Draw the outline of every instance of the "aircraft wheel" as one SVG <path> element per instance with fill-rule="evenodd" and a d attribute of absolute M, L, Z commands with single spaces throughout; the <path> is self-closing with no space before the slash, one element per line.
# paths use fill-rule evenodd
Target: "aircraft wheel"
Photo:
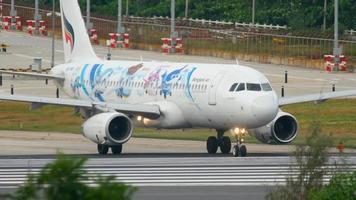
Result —
<path fill-rule="evenodd" d="M 119 145 L 111 146 L 111 150 L 113 154 L 121 154 L 122 150 L 122 144 Z"/>
<path fill-rule="evenodd" d="M 247 149 L 245 145 L 241 145 L 239 151 L 240 151 L 240 155 L 241 157 L 245 157 L 247 154 Z"/>
<path fill-rule="evenodd" d="M 208 136 L 207 143 L 207 150 L 209 154 L 215 154 L 217 152 L 218 146 L 218 141 L 216 137 L 212 136 L 210 136 L 209 138 Z"/>
<path fill-rule="evenodd" d="M 108 153 L 109 147 L 107 145 L 99 144 L 97 146 L 98 153 L 102 155 L 104 155 Z"/>
<path fill-rule="evenodd" d="M 228 154 L 231 150 L 231 141 L 229 137 L 225 136 L 221 139 L 220 148 L 221 152 L 224 154 Z"/>
<path fill-rule="evenodd" d="M 239 155 L 239 149 L 238 145 L 234 145 L 233 148 L 232 153 L 234 157 L 238 157 Z"/>

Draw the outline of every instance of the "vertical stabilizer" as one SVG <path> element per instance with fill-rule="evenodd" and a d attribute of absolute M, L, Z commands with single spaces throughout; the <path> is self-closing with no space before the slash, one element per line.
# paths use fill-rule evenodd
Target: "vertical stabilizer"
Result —
<path fill-rule="evenodd" d="M 93 50 L 89 37 L 87 33 L 81 13 L 79 5 L 77 0 L 60 0 L 61 17 L 62 27 L 62 32 L 64 51 L 65 63 L 72 62 L 78 61 L 76 62 L 99 60 Z"/>

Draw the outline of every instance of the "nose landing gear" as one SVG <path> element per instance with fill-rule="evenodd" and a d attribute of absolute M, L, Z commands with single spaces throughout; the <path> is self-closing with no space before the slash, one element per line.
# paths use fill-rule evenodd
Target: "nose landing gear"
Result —
<path fill-rule="evenodd" d="M 230 153 L 231 149 L 231 141 L 229 137 L 225 136 L 224 135 L 225 131 L 221 130 L 217 130 L 217 137 L 213 136 L 208 137 L 207 142 L 207 152 L 210 154 L 215 154 L 220 146 L 220 149 L 221 153 L 226 154 Z"/>
<path fill-rule="evenodd" d="M 232 152 L 234 157 L 241 156 L 241 157 L 245 157 L 247 154 L 247 149 L 245 145 L 243 144 L 244 140 L 243 137 L 245 133 L 242 133 L 238 132 L 234 134 L 235 140 L 236 140 L 236 144 L 233 147 L 233 148 Z"/>

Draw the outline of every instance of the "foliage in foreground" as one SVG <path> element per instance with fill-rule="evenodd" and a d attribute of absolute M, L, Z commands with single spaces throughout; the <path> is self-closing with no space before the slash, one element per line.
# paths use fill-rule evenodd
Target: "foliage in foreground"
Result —
<path fill-rule="evenodd" d="M 266 197 L 266 199 L 275 200 L 302 200 L 309 199 L 313 191 L 317 191 L 323 188 L 323 179 L 327 172 L 332 169 L 324 167 L 327 163 L 329 158 L 327 148 L 332 142 L 331 137 L 327 137 L 321 134 L 320 125 L 316 121 L 311 127 L 311 134 L 307 137 L 305 145 L 297 145 L 296 149 L 294 153 L 294 157 L 296 161 L 296 166 L 290 168 L 290 172 L 296 171 L 296 176 L 291 176 L 287 178 L 285 186 L 280 186 L 270 192 Z"/>
<path fill-rule="evenodd" d="M 112 199 L 119 200 L 130 200 L 136 188 L 120 183 L 114 182 L 115 177 L 105 177 L 94 175 L 88 177 L 83 167 L 87 159 L 83 158 L 70 158 L 59 154 L 57 160 L 52 163 L 46 165 L 38 175 L 29 175 L 26 183 L 18 188 L 15 193 L 5 196 L 5 199 L 18 200 L 37 200 L 41 199 L 60 200 L 94 200 L 103 199 L 108 200 Z"/>
<path fill-rule="evenodd" d="M 340 199 L 345 199 L 355 200 L 356 198 L 356 171 L 352 172 L 354 173 L 345 173 L 337 174 L 331 179 L 329 184 L 322 188 L 323 189 L 313 191 L 310 195 L 310 199 L 323 200 L 334 200 L 335 198 Z"/>

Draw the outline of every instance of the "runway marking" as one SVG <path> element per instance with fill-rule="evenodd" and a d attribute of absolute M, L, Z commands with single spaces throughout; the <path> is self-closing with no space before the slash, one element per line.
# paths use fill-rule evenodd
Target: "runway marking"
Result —
<path fill-rule="evenodd" d="M 31 56 L 23 54 L 15 53 L 13 54 L 11 54 L 19 57 L 26 58 L 32 60 L 35 58 L 39 58 L 37 57 Z M 42 61 L 45 62 L 50 63 L 51 61 L 47 59 L 42 58 Z"/>
<path fill-rule="evenodd" d="M 219 165 L 215 166 L 207 164 L 207 166 L 190 164 L 170 166 L 152 165 L 122 165 L 118 164 L 108 166 L 104 165 L 86 166 L 84 168 L 87 177 L 91 177 L 97 174 L 104 176 L 115 176 L 115 181 L 125 183 L 136 186 L 220 186 L 240 186 L 245 185 L 254 186 L 261 186 L 281 184 L 285 184 L 286 177 L 297 177 L 297 171 L 292 167 L 296 166 L 284 164 L 280 166 L 276 165 L 269 166 L 255 165 L 248 166 L 234 165 L 227 165 L 229 166 Z M 15 188 L 25 182 L 28 174 L 38 175 L 42 167 L 29 167 L 31 166 L 13 167 L 9 166 L 7 167 L 0 167 L 0 188 Z M 332 173 L 327 173 L 322 180 L 326 183 L 330 180 Z M 356 164 L 347 169 L 350 170 L 356 170 Z M 180 159 L 173 159 L 176 163 Z M 87 181 L 88 184 L 94 184 L 90 181 Z M 334 167 L 331 165 L 328 167 Z"/>

